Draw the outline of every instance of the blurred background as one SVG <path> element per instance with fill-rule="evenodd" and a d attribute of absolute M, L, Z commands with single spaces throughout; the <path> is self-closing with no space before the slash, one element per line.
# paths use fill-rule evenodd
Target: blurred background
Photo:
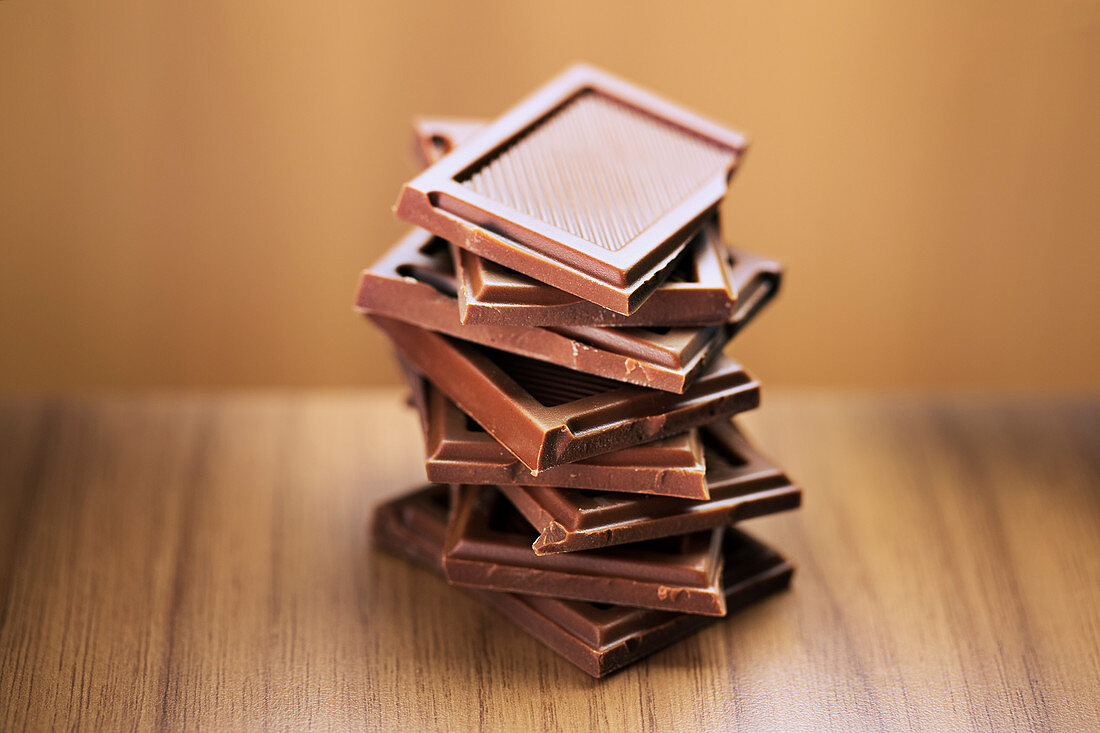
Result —
<path fill-rule="evenodd" d="M 407 229 L 390 214 L 401 184 L 413 175 L 409 118 L 416 113 L 493 117 L 575 60 L 587 60 L 748 133 L 754 144 L 723 205 L 727 240 L 785 260 L 789 275 L 779 301 L 729 349 L 769 385 L 941 389 L 1100 389 L 1100 6 L 1096 3 L 712 3 L 542 3 L 62 2 L 0 1 L 0 390 L 263 386 L 334 386 L 397 383 L 397 374 L 381 336 L 351 313 L 357 275 Z"/>

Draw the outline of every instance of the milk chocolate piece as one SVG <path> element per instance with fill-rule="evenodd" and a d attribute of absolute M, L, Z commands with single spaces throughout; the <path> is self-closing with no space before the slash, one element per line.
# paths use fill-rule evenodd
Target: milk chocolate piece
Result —
<path fill-rule="evenodd" d="M 417 413 L 423 431 L 426 436 L 431 421 L 428 404 L 430 383 L 400 354 L 395 352 L 395 357 L 409 390 L 405 400 L 406 405 L 414 409 Z"/>
<path fill-rule="evenodd" d="M 797 508 L 801 500 L 801 492 L 780 469 L 755 450 L 732 423 L 720 422 L 700 429 L 705 452 L 710 500 L 696 501 L 663 497 L 584 491 L 547 486 L 502 485 L 498 487 L 540 534 L 532 546 L 537 555 L 594 549 L 699 531 L 755 517 Z"/>
<path fill-rule="evenodd" d="M 411 490 L 378 506 L 375 510 L 370 532 L 373 543 L 378 547 L 442 576 L 443 572 L 442 553 L 450 502 L 448 486 L 432 484 Z"/>
<path fill-rule="evenodd" d="M 397 215 L 483 257 L 623 314 L 632 313 L 665 278 L 680 251 L 725 194 L 726 185 L 746 146 L 743 137 L 603 72 L 583 65 L 571 68 L 472 137 L 405 186 L 395 208 Z"/>
<path fill-rule="evenodd" d="M 418 162 L 424 167 L 434 164 L 458 145 L 467 140 L 487 126 L 488 120 L 477 118 L 418 116 L 413 119 L 414 142 Z"/>
<path fill-rule="evenodd" d="M 363 313 L 376 313 L 456 337 L 607 378 L 673 392 L 682 392 L 729 340 L 735 329 L 729 325 L 669 329 L 601 328 L 590 326 L 564 326 L 546 329 L 518 326 L 462 325 L 458 320 L 455 294 L 454 268 L 447 243 L 423 230 L 415 230 L 393 247 L 377 264 L 362 273 L 356 308 Z"/>
<path fill-rule="evenodd" d="M 715 616 L 726 615 L 725 600 L 721 585 L 723 563 L 721 527 L 691 534 L 590 551 L 539 556 L 530 548 L 536 533 L 496 487 L 452 484 L 452 505 L 442 557 L 446 577 L 452 584 L 494 590 Z"/>
<path fill-rule="evenodd" d="M 456 261 L 456 273 L 459 280 L 458 299 L 462 323 L 539 326 L 565 326 L 579 324 L 597 326 L 696 326 L 710 324 L 727 324 L 731 337 L 752 319 L 777 293 L 781 284 L 782 266 L 777 262 L 746 251 L 726 247 L 721 240 L 717 218 L 711 218 L 689 244 L 687 252 L 676 265 L 671 274 L 633 314 L 624 316 L 502 267 L 466 251 L 460 251 Z"/>
<path fill-rule="evenodd" d="M 602 677 L 684 638 L 713 622 L 712 617 L 523 595 L 469 589 L 476 596 L 486 601 L 545 645 L 594 677 Z M 441 555 L 446 527 L 447 504 L 446 487 L 435 485 L 416 490 L 377 508 L 373 536 L 377 547 L 442 575 Z M 725 538 L 723 586 L 728 611 L 738 610 L 788 586 L 794 569 L 781 556 L 742 532 L 729 530 Z"/>
<path fill-rule="evenodd" d="M 534 472 L 662 438 L 759 406 L 759 384 L 734 362 L 723 355 L 681 395 L 616 382 L 452 338 L 384 317 L 370 314 L 371 319 L 386 333 L 402 356 Z"/>
<path fill-rule="evenodd" d="M 496 440 L 421 376 L 413 373 L 410 387 L 425 430 L 427 480 L 438 483 L 515 484 L 648 494 L 703 499 L 709 498 L 703 449 L 697 430 L 593 457 L 533 474 Z"/>
<path fill-rule="evenodd" d="M 778 262 L 741 250 L 723 245 L 716 216 L 698 232 L 666 281 L 632 314 L 626 317 L 494 263 L 461 249 L 455 259 L 461 322 L 468 324 L 543 326 L 588 325 L 611 326 L 685 326 L 729 323 L 736 334 L 779 290 L 783 268 Z M 447 118 L 417 118 L 413 124 L 423 164 L 430 165 L 474 134 L 486 122 L 479 120 Z"/>

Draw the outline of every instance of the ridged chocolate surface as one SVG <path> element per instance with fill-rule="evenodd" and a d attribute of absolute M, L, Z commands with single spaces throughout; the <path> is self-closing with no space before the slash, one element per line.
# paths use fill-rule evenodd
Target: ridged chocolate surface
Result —
<path fill-rule="evenodd" d="M 730 151 L 596 92 L 582 92 L 474 172 L 463 183 L 481 195 L 553 225 L 606 250 L 618 250 L 710 178 L 733 165 L 734 156 Z"/>
<path fill-rule="evenodd" d="M 729 248 L 722 242 L 717 219 L 701 228 L 660 288 L 634 313 L 627 317 L 576 298 L 570 294 L 468 252 L 460 251 L 457 264 L 459 305 L 463 323 L 536 326 L 670 326 L 730 324 L 738 331 L 778 290 L 783 269 L 779 263 L 742 250 Z M 485 121 L 429 117 L 415 119 L 413 124 L 422 163 L 430 165 L 483 127 Z"/>
<path fill-rule="evenodd" d="M 431 231 L 455 245 L 624 316 L 635 312 L 664 281 L 693 234 L 714 212 L 745 149 L 744 137 L 605 72 L 581 64 L 562 73 L 405 184 L 394 211 L 399 218 Z M 447 147 L 433 142 L 425 154 L 436 156 Z"/>
<path fill-rule="evenodd" d="M 597 376 L 578 372 L 554 364 L 491 348 L 482 348 L 483 353 L 544 406 L 552 407 L 606 392 L 621 386 L 618 382 Z"/>

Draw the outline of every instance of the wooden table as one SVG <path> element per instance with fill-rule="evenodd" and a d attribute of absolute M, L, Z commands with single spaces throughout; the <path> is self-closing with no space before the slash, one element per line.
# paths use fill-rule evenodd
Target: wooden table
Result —
<path fill-rule="evenodd" d="M 467 596 L 422 571 L 367 550 L 366 522 L 373 504 L 419 481 L 421 451 L 416 423 L 394 390 L 363 393 L 249 394 L 6 401 L 0 420 L 0 729 L 69 727 L 470 729 L 495 728 L 1062 729 L 1100 728 L 1100 400 L 840 396 L 768 392 L 765 407 L 745 421 L 760 443 L 806 487 L 802 511 L 746 525 L 791 556 L 800 567 L 792 589 L 604 681 L 594 681 Z"/>

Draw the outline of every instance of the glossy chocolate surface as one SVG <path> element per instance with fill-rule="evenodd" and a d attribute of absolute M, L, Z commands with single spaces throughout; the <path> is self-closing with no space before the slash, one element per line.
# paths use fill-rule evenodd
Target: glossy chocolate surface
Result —
<path fill-rule="evenodd" d="M 783 267 L 777 262 L 743 250 L 729 248 L 722 242 L 717 218 L 713 218 L 696 234 L 670 275 L 632 315 L 622 315 L 501 266 L 468 251 L 457 249 L 455 261 L 461 322 L 468 324 L 547 326 L 589 325 L 610 326 L 678 326 L 730 324 L 735 334 L 779 291 Z M 445 118 L 416 118 L 414 129 L 423 164 L 431 164 L 473 135 L 485 121 Z"/>
<path fill-rule="evenodd" d="M 725 194 L 727 182 L 745 149 L 743 137 L 610 75 L 587 66 L 573 66 L 445 156 L 404 187 L 395 209 L 398 216 L 488 259 L 622 314 L 634 312 L 667 275 L 676 257 Z"/>
<path fill-rule="evenodd" d="M 723 527 L 696 533 L 597 550 L 539 556 L 530 548 L 535 536 L 528 523 L 494 486 L 452 485 L 452 506 L 442 558 L 446 577 L 452 584 L 503 591 L 716 616 L 726 615 L 725 598 L 721 588 Z"/>
<path fill-rule="evenodd" d="M 682 395 L 623 384 L 510 353 L 493 350 L 380 316 L 370 315 L 406 360 L 534 472 L 670 436 L 759 406 L 759 384 L 737 364 L 722 354 Z"/>
<path fill-rule="evenodd" d="M 604 676 L 686 637 L 713 622 L 713 617 L 637 608 L 470 589 L 548 647 L 595 678 Z M 377 508 L 373 535 L 376 546 L 442 575 L 441 555 L 446 527 L 447 506 L 446 487 L 435 485 L 410 492 Z M 723 587 L 728 611 L 735 611 L 788 586 L 794 568 L 779 555 L 741 531 L 730 530 L 725 537 Z"/>
<path fill-rule="evenodd" d="M 502 267 L 466 251 L 461 251 L 456 259 L 456 273 L 459 279 L 458 297 L 461 316 L 465 324 L 484 324 L 544 326 L 566 326 L 576 324 L 606 326 L 680 326 L 727 324 L 738 330 L 767 302 L 777 294 L 782 280 L 782 267 L 778 262 L 741 250 L 728 248 L 721 240 L 717 219 L 711 219 L 695 236 L 669 276 L 635 313 L 624 316 Z M 749 308 L 739 309 L 739 298 L 755 303 Z"/>
<path fill-rule="evenodd" d="M 709 497 L 703 447 L 697 430 L 604 454 L 534 474 L 440 391 L 416 373 L 406 374 L 425 429 L 426 451 L 426 471 L 428 480 L 436 483 L 517 484 L 598 490 L 608 492 L 626 492 L 703 499 Z"/>
<path fill-rule="evenodd" d="M 729 340 L 735 330 L 728 325 L 681 328 L 601 328 L 593 326 L 566 326 L 546 328 L 460 324 L 457 314 L 454 271 L 450 248 L 441 239 L 422 230 L 414 230 L 386 253 L 379 262 L 362 273 L 357 299 L 358 311 L 383 315 L 456 337 L 615 380 L 668 391 L 682 392 Z"/>
<path fill-rule="evenodd" d="M 561 487 L 502 485 L 498 487 L 540 534 L 531 547 L 539 555 L 592 549 L 699 531 L 759 516 L 797 508 L 801 500 L 801 492 L 776 465 L 759 453 L 732 423 L 723 421 L 698 429 L 704 448 L 710 499 L 703 501 L 603 492 L 579 491 Z"/>

